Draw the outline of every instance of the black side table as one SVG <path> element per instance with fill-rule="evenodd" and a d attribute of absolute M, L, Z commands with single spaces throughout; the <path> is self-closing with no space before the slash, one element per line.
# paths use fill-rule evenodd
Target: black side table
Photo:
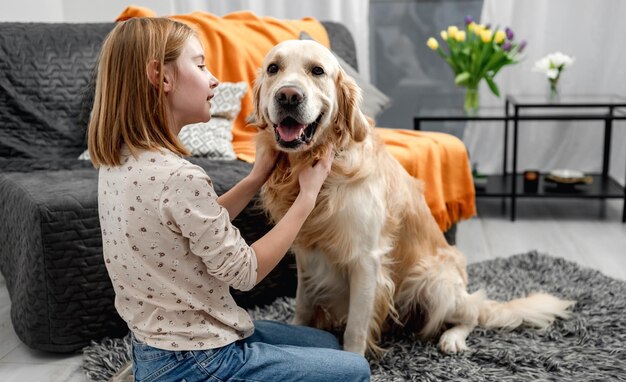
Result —
<path fill-rule="evenodd" d="M 414 130 L 420 130 L 423 122 L 466 121 L 502 121 L 504 126 L 503 159 L 502 174 L 488 176 L 485 189 L 476 189 L 476 197 L 499 197 L 511 200 L 511 212 L 510 217 L 513 222 L 516 218 L 516 200 L 521 197 L 582 198 L 592 198 L 601 199 L 620 198 L 624 200 L 622 222 L 626 222 L 626 188 L 622 186 L 609 175 L 610 161 L 610 148 L 613 120 L 626 120 L 626 98 L 612 95 L 588 95 L 562 96 L 555 100 L 548 100 L 545 95 L 507 95 L 504 108 L 483 108 L 475 115 L 466 115 L 460 110 L 430 110 L 422 113 L 414 118 Z M 572 192 L 547 191 L 540 186 L 535 193 L 525 191 L 522 184 L 522 176 L 517 169 L 519 128 L 522 121 L 557 121 L 560 120 L 586 120 L 604 121 L 604 139 L 602 172 L 598 174 L 589 174 L 594 182 Z M 513 124 L 512 161 L 512 168 L 509 173 L 507 166 L 509 125 Z"/>

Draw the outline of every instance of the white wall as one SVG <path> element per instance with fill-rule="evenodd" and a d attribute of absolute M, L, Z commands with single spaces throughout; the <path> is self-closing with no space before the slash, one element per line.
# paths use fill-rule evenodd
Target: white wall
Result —
<path fill-rule="evenodd" d="M 35 22 L 103 22 L 112 21 L 130 4 L 148 7 L 160 14 L 166 15 L 170 13 L 172 8 L 171 1 L 147 0 L 134 0 L 130 2 L 126 0 L 96 0 L 92 1 L 86 0 L 0 0 L 0 21 Z"/>

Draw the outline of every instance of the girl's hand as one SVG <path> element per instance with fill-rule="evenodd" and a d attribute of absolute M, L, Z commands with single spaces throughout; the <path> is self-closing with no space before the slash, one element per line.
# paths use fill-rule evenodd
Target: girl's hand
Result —
<path fill-rule="evenodd" d="M 265 183 L 273 171 L 275 167 L 276 161 L 278 156 L 278 152 L 266 146 L 262 148 L 257 145 L 256 149 L 255 160 L 253 167 L 251 171 L 250 176 L 259 181 L 261 185 Z"/>
<path fill-rule="evenodd" d="M 307 168 L 300 172 L 299 177 L 300 193 L 308 196 L 315 200 L 320 190 L 330 171 L 334 155 L 334 147 L 331 147 L 328 151 L 325 156 L 312 166 Z"/>

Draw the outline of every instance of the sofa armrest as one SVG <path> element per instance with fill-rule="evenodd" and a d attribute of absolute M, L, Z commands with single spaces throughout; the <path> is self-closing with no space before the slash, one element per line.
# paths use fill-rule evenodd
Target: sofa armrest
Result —
<path fill-rule="evenodd" d="M 6 280 L 12 303 L 11 316 L 14 328 L 21 340 L 32 348 L 49 351 L 64 352 L 73 351 L 87 344 L 89 340 L 107 336 L 124 334 L 127 328 L 113 308 L 114 294 L 102 257 L 101 239 L 97 208 L 97 171 L 93 169 L 77 170 L 0 173 L 0 215 L 4 217 L 0 222 L 0 230 L 6 240 L 0 248 L 0 267 Z"/>

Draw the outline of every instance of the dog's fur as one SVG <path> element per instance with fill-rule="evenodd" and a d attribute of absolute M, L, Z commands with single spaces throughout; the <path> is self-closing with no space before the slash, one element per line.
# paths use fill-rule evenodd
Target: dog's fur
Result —
<path fill-rule="evenodd" d="M 345 74 L 330 51 L 317 42 L 292 40 L 279 44 L 267 54 L 254 87 L 254 119 L 259 129 L 258 150 L 272 149 L 280 152 L 275 170 L 262 190 L 263 206 L 275 222 L 281 219 L 294 201 L 299 192 L 298 173 L 313 164 L 329 150 L 335 151 L 332 169 L 319 194 L 316 205 L 297 237 L 292 248 L 296 255 L 298 272 L 295 323 L 328 328 L 345 325 L 343 348 L 363 355 L 367 350 L 378 356 L 382 350 L 378 345 L 382 331 L 394 325 L 417 328 L 424 337 L 434 336 L 444 330 L 438 343 L 442 352 L 453 353 L 466 349 L 465 339 L 476 325 L 488 328 L 514 328 L 524 323 L 541 328 L 548 326 L 556 317 L 566 318 L 571 302 L 541 293 L 503 303 L 488 300 L 482 291 L 470 294 L 466 290 L 467 280 L 466 261 L 462 253 L 446 242 L 425 201 L 422 183 L 409 175 L 389 153 L 360 110 L 360 90 L 353 80 Z M 296 139 L 305 127 L 314 129 Z"/>

